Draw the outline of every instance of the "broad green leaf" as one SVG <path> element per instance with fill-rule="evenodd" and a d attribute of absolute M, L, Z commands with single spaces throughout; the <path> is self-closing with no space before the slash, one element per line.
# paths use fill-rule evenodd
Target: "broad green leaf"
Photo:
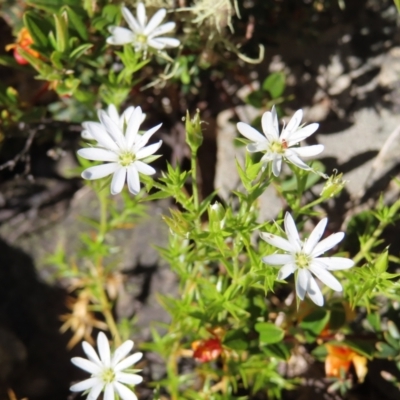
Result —
<path fill-rule="evenodd" d="M 314 337 L 318 336 L 326 326 L 329 320 L 330 316 L 330 311 L 322 309 L 318 309 L 313 312 L 305 317 L 300 323 L 299 326 L 307 333 Z"/>
<path fill-rule="evenodd" d="M 375 345 L 378 351 L 377 357 L 387 359 L 392 359 L 396 357 L 399 353 L 399 351 L 390 346 L 386 343 L 384 342 L 379 342 Z"/>
<path fill-rule="evenodd" d="M 286 85 L 285 80 L 285 74 L 281 72 L 277 72 L 269 75 L 264 81 L 262 86 L 263 90 L 268 91 L 273 99 L 280 97 L 283 93 L 285 89 Z"/>
<path fill-rule="evenodd" d="M 263 353 L 270 357 L 275 357 L 282 360 L 287 361 L 288 361 L 291 355 L 290 349 L 289 349 L 288 345 L 287 345 L 283 343 L 275 343 L 277 344 L 272 344 L 267 346 L 263 346 L 262 349 Z"/>
<path fill-rule="evenodd" d="M 264 344 L 272 344 L 280 342 L 284 337 L 284 330 L 270 322 L 260 322 L 255 324 L 255 330 L 260 333 L 260 342 Z"/>

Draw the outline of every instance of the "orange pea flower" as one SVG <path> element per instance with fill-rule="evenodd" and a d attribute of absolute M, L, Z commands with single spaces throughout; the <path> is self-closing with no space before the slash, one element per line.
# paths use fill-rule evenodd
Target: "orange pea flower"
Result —
<path fill-rule="evenodd" d="M 197 360 L 201 362 L 209 362 L 215 360 L 219 357 L 223 350 L 221 342 L 219 338 L 212 338 L 208 339 L 195 341 L 191 344 L 191 346 L 194 352 L 193 357 Z"/>
<path fill-rule="evenodd" d="M 36 51 L 30 48 L 30 45 L 34 43 L 32 38 L 27 28 L 23 27 L 18 34 L 17 38 L 16 43 L 10 44 L 5 47 L 6 51 L 13 49 L 14 57 L 18 64 L 23 65 L 28 64 L 28 61 L 19 53 L 19 49 L 22 49 L 28 52 L 36 58 L 40 58 L 40 54 Z"/>
<path fill-rule="evenodd" d="M 363 382 L 368 370 L 367 369 L 367 359 L 359 354 L 355 351 L 346 346 L 335 345 L 329 344 L 325 344 L 328 351 L 327 357 L 325 361 L 325 371 L 327 376 L 341 378 L 341 371 L 347 374 L 352 364 L 353 364 L 358 380 L 361 384 Z"/>

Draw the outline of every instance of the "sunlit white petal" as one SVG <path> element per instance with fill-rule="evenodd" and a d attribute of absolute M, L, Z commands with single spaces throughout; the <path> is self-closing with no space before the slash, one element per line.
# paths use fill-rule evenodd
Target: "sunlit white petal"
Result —
<path fill-rule="evenodd" d="M 111 361 L 111 366 L 113 367 L 120 361 L 127 356 L 132 349 L 134 345 L 134 342 L 130 340 L 127 340 L 115 350 L 114 354 Z"/>
<path fill-rule="evenodd" d="M 119 382 L 131 385 L 136 385 L 140 384 L 143 380 L 143 377 L 142 377 L 138 375 L 129 373 L 117 372 L 116 374 L 116 378 Z"/>
<path fill-rule="evenodd" d="M 302 300 L 304 300 L 305 295 L 307 291 L 309 281 L 311 277 L 311 276 L 310 272 L 306 269 L 299 269 L 297 274 L 297 278 L 295 283 L 297 296 Z"/>
<path fill-rule="evenodd" d="M 311 253 L 313 257 L 317 257 L 335 246 L 341 241 L 342 241 L 344 237 L 344 233 L 343 232 L 339 232 L 329 236 L 320 242 L 316 245 Z"/>
<path fill-rule="evenodd" d="M 90 378 L 73 385 L 70 388 L 70 390 L 74 392 L 83 391 L 87 390 L 97 385 L 102 385 L 102 383 L 100 379 L 96 377 L 92 378 Z"/>
<path fill-rule="evenodd" d="M 122 400 L 137 400 L 137 396 L 130 390 L 125 386 L 119 383 L 120 382 L 115 382 L 114 386 L 118 394 Z"/>
<path fill-rule="evenodd" d="M 126 175 L 126 168 L 124 167 L 120 167 L 114 174 L 111 183 L 111 194 L 115 195 L 121 192 L 125 183 Z"/>
<path fill-rule="evenodd" d="M 294 250 L 292 246 L 289 241 L 279 236 L 269 233 L 265 232 L 261 232 L 260 234 L 261 238 L 271 245 L 279 248 L 283 250 L 288 251 L 290 252 Z"/>
<path fill-rule="evenodd" d="M 338 280 L 328 271 L 324 268 L 323 263 L 322 265 L 318 262 L 318 258 L 311 263 L 309 270 L 323 283 L 330 288 L 335 291 L 342 291 L 342 286 Z"/>
<path fill-rule="evenodd" d="M 278 280 L 283 280 L 287 278 L 290 275 L 295 272 L 296 268 L 296 265 L 293 263 L 289 263 L 280 268 L 280 269 L 278 273 Z"/>
<path fill-rule="evenodd" d="M 138 151 L 136 155 L 138 160 L 143 159 L 153 154 L 161 147 L 162 143 L 162 141 L 160 141 L 158 142 L 153 144 L 142 148 Z"/>
<path fill-rule="evenodd" d="M 161 8 L 157 11 L 150 20 L 147 25 L 143 31 L 144 35 L 149 35 L 159 26 L 166 15 L 166 9 Z"/>
<path fill-rule="evenodd" d="M 123 360 L 114 367 L 114 369 L 117 373 L 118 372 L 130 367 L 139 361 L 143 356 L 144 355 L 140 352 L 136 353 L 135 353 L 128 357 Z"/>
<path fill-rule="evenodd" d="M 116 171 L 120 168 L 119 164 L 115 163 L 110 163 L 106 164 L 90 167 L 82 172 L 82 176 L 84 179 L 91 180 L 100 179 L 105 177 L 108 176 Z"/>
<path fill-rule="evenodd" d="M 279 265 L 283 265 L 292 262 L 294 259 L 292 255 L 290 254 L 273 254 L 263 257 L 262 260 L 263 262 L 272 265 L 276 266 Z"/>
<path fill-rule="evenodd" d="M 309 296 L 314 303 L 319 306 L 323 306 L 324 303 L 324 299 L 321 291 L 315 279 L 310 274 L 310 278 L 308 284 L 307 292 Z"/>
<path fill-rule="evenodd" d="M 290 213 L 286 212 L 284 220 L 285 231 L 287 235 L 289 241 L 292 247 L 295 251 L 300 251 L 301 249 L 301 243 L 299 235 L 293 218 Z"/>
<path fill-rule="evenodd" d="M 354 266 L 354 261 L 350 259 L 342 257 L 318 257 L 318 261 L 324 264 L 328 270 L 334 271 L 337 270 L 341 270 L 348 269 Z"/>
<path fill-rule="evenodd" d="M 80 357 L 75 357 L 71 359 L 71 362 L 78 367 L 90 373 L 95 374 L 99 373 L 101 369 L 98 365 L 91 361 Z"/>
<path fill-rule="evenodd" d="M 317 244 L 320 240 L 324 233 L 328 220 L 327 218 L 323 218 L 315 227 L 306 241 L 305 240 L 304 247 L 304 252 L 308 254 L 310 254 L 314 249 Z"/>
<path fill-rule="evenodd" d="M 237 128 L 240 133 L 248 139 L 255 142 L 267 142 L 267 140 L 265 136 L 264 136 L 255 129 L 253 128 L 249 125 L 245 123 L 241 122 L 240 122 L 238 123 L 237 124 Z"/>
<path fill-rule="evenodd" d="M 137 170 L 138 172 L 143 174 L 146 175 L 153 175 L 156 171 L 154 168 L 147 164 L 140 161 L 135 161 L 133 165 Z"/>

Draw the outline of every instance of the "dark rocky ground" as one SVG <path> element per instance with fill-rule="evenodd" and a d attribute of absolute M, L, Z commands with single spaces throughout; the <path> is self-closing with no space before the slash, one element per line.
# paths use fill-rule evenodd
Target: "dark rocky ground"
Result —
<path fill-rule="evenodd" d="M 308 23 L 313 14 L 308 7 L 296 7 L 293 2 L 274 2 L 255 31 L 254 41 L 266 44 L 265 62 L 257 66 L 247 66 L 246 81 L 235 80 L 235 73 L 220 79 L 204 76 L 204 91 L 188 105 L 193 109 L 202 104 L 208 104 L 202 116 L 207 121 L 204 144 L 199 155 L 203 194 L 210 193 L 214 187 L 219 188 L 221 197 L 238 184 L 234 174 L 234 155 L 240 156 L 240 151 L 231 144 L 236 133 L 235 126 L 229 120 L 236 117 L 250 121 L 259 111 L 241 101 L 244 92 L 248 92 L 271 71 L 286 71 L 288 78 L 288 95 L 293 94 L 295 99 L 285 104 L 286 110 L 305 109 L 306 120 L 320 122 L 320 129 L 312 140 L 324 144 L 326 148 L 322 160 L 329 172 L 336 167 L 350 181 L 341 197 L 327 205 L 330 215 L 336 216 L 338 226 L 355 212 L 373 205 L 382 190 L 388 202 L 398 197 L 399 191 L 388 182 L 400 173 L 400 41 L 397 12 L 390 1 L 345 1 L 346 9 L 341 11 L 335 4 L 325 12 L 319 13 L 319 19 Z M 47 133 L 48 125 L 41 135 L 36 135 L 26 157 L 12 171 L 5 167 L 0 173 L 0 400 L 7 399 L 6 387 L 13 387 L 18 395 L 34 400 L 63 400 L 68 398 L 70 382 L 81 377 L 68 360 L 81 349 L 65 350 L 70 334 L 61 335 L 59 316 L 65 312 L 66 284 L 52 279 L 53 271 L 43 260 L 62 243 L 70 256 L 76 254 L 80 244 L 77 234 L 88 227 L 76 217 L 80 215 L 92 216 L 97 214 L 97 204 L 90 191 L 76 178 L 69 178 L 66 171 L 76 165 L 75 152 L 79 138 L 79 127 L 61 123 L 55 128 L 64 132 L 63 141 L 56 145 Z M 150 325 L 156 321 L 169 321 L 156 299 L 158 293 L 177 294 L 177 280 L 152 246 L 166 243 L 167 229 L 161 220 L 161 214 L 168 212 L 169 202 L 159 202 L 151 206 L 148 214 L 133 231 L 118 231 L 113 238 L 120 248 L 119 267 L 126 279 L 115 312 L 120 317 L 137 317 L 136 341 L 150 340 Z M 400 398 L 400 393 L 380 377 L 381 361 L 369 363 L 369 373 L 364 384 L 356 386 L 345 398 L 351 400 L 395 400 Z M 316 363 L 303 373 L 304 383 L 298 391 L 285 393 L 284 400 L 342 399 L 338 394 L 327 394 L 323 366 Z M 180 119 L 185 111 L 177 109 L 176 117 L 170 115 L 161 136 L 166 143 L 163 151 L 172 162 L 183 162 L 185 151 L 182 142 L 183 126 Z M 5 143 L 0 154 L 0 164 L 5 163 L 26 144 L 22 128 L 19 133 Z M 273 218 L 280 206 L 273 192 L 267 192 L 262 202 L 263 218 Z M 149 355 L 146 372 L 154 378 L 162 374 L 162 365 L 156 357 Z M 4 69 L 4 77 L 8 85 L 29 85 L 32 79 L 23 81 Z M 56 159 L 49 157 L 49 151 L 61 149 L 64 155 Z M 391 234 L 398 241 L 398 230 Z M 2 30 L 6 36 L 10 34 L 3 25 Z M 251 45 L 243 49 L 252 53 Z"/>

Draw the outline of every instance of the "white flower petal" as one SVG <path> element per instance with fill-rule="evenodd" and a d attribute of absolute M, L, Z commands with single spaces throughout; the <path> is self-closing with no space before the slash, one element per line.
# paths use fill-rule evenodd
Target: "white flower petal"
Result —
<path fill-rule="evenodd" d="M 296 292 L 298 297 L 302 300 L 304 300 L 305 294 L 306 294 L 310 279 L 313 279 L 310 273 L 307 269 L 298 269 L 298 272 L 295 280 Z"/>
<path fill-rule="evenodd" d="M 83 130 L 81 133 L 81 137 L 86 140 L 95 140 L 93 136 L 92 136 L 88 130 Z"/>
<path fill-rule="evenodd" d="M 136 153 L 143 147 L 147 144 L 149 140 L 152 136 L 162 125 L 163 124 L 160 124 L 152 128 L 147 131 L 139 138 L 137 138 L 135 145 L 134 143 L 133 151 Z"/>
<path fill-rule="evenodd" d="M 116 162 L 120 159 L 116 153 L 105 149 L 93 147 L 91 148 L 84 148 L 77 151 L 78 155 L 86 159 L 94 161 Z"/>
<path fill-rule="evenodd" d="M 134 165 L 138 172 L 143 174 L 146 175 L 153 175 L 156 171 L 154 168 L 147 164 L 143 162 L 139 161 L 135 161 L 133 165 Z"/>
<path fill-rule="evenodd" d="M 297 268 L 297 266 L 293 263 L 289 263 L 285 265 L 279 270 L 277 279 L 279 280 L 283 280 L 293 273 L 294 273 Z"/>
<path fill-rule="evenodd" d="M 136 374 L 120 372 L 117 372 L 116 375 L 116 381 L 127 384 L 132 385 L 137 385 L 141 383 L 143 381 L 143 377 Z"/>
<path fill-rule="evenodd" d="M 125 20 L 133 32 L 137 32 L 138 33 L 142 32 L 142 28 L 136 19 L 127 7 L 122 7 L 122 14 Z"/>
<path fill-rule="evenodd" d="M 83 358 L 79 357 L 73 357 L 71 360 L 72 363 L 78 367 L 92 374 L 96 374 L 100 372 L 102 370 L 101 369 L 98 365 L 93 362 Z"/>
<path fill-rule="evenodd" d="M 249 152 L 256 152 L 263 151 L 267 150 L 268 144 L 266 141 L 264 142 L 257 142 L 248 144 L 246 147 Z"/>
<path fill-rule="evenodd" d="M 166 37 L 156 37 L 152 38 L 149 38 L 148 42 L 151 47 L 153 47 L 157 49 L 172 48 L 178 47 L 180 45 L 180 41 L 178 39 Z"/>
<path fill-rule="evenodd" d="M 127 168 L 127 180 L 129 192 L 130 192 L 135 195 L 139 193 L 140 191 L 140 181 L 138 172 L 135 166 L 133 165 L 132 165 Z"/>
<path fill-rule="evenodd" d="M 113 176 L 111 183 L 111 194 L 115 195 L 121 192 L 124 186 L 126 177 L 126 168 L 124 167 L 120 167 L 120 168 L 116 170 Z"/>
<path fill-rule="evenodd" d="M 109 28 L 109 32 L 113 35 L 109 37 L 108 37 L 106 41 L 108 44 L 115 45 L 122 45 L 131 43 L 134 41 L 135 37 L 132 31 L 126 28 L 122 27 L 113 26 Z"/>
<path fill-rule="evenodd" d="M 81 176 L 85 179 L 90 180 L 100 179 L 105 177 L 113 173 L 120 168 L 119 164 L 115 163 L 109 163 L 105 164 L 91 167 L 83 171 Z"/>
<path fill-rule="evenodd" d="M 344 238 L 344 234 L 343 232 L 339 232 L 329 236 L 317 244 L 314 248 L 311 254 L 313 257 L 317 257 L 338 244 Z"/>
<path fill-rule="evenodd" d="M 97 377 L 93 377 L 95 378 L 90 378 L 73 385 L 70 387 L 70 391 L 76 392 L 83 391 L 87 390 L 97 385 L 102 384 L 101 380 Z"/>
<path fill-rule="evenodd" d="M 137 400 L 137 396 L 129 389 L 125 386 L 119 383 L 120 382 L 116 382 L 115 381 L 114 386 L 118 394 L 122 400 Z"/>
<path fill-rule="evenodd" d="M 295 152 L 290 149 L 286 149 L 285 152 L 285 156 L 287 159 L 289 161 L 295 165 L 299 168 L 306 170 L 310 170 L 311 168 L 299 158 Z"/>
<path fill-rule="evenodd" d="M 108 133 L 119 147 L 121 149 L 126 149 L 125 139 L 121 130 L 118 126 L 108 115 L 104 110 L 99 110 L 98 112 L 98 116 L 100 121 L 105 128 Z"/>
<path fill-rule="evenodd" d="M 141 2 L 139 2 L 137 6 L 137 18 L 139 23 L 142 30 L 141 34 L 144 30 L 146 26 L 147 21 L 146 10 L 144 4 Z"/>
<path fill-rule="evenodd" d="M 134 342 L 130 340 L 127 340 L 116 349 L 113 355 L 111 362 L 111 366 L 113 367 L 120 361 L 127 356 L 132 349 L 134 345 Z"/>
<path fill-rule="evenodd" d="M 96 400 L 102 391 L 104 386 L 104 383 L 99 383 L 99 384 L 93 387 L 90 392 L 87 398 L 87 400 Z"/>
<path fill-rule="evenodd" d="M 279 140 L 279 131 L 278 120 L 275 108 L 274 106 L 270 113 L 268 111 L 263 114 L 261 122 L 263 131 L 267 139 L 271 142 Z"/>
<path fill-rule="evenodd" d="M 150 38 L 154 38 L 154 37 L 162 35 L 173 30 L 174 30 L 176 24 L 174 23 L 176 22 L 169 22 L 160 26 L 151 32 L 149 35 Z"/>
<path fill-rule="evenodd" d="M 117 145 L 110 135 L 108 133 L 103 125 L 99 123 L 87 123 L 86 125 L 86 129 L 88 130 L 90 135 L 97 141 L 99 145 L 107 149 L 116 152 L 120 151 Z"/>
<path fill-rule="evenodd" d="M 274 176 L 278 177 L 280 173 L 282 164 L 282 157 L 278 155 L 275 155 L 272 161 L 272 171 L 274 175 Z"/>
<path fill-rule="evenodd" d="M 254 142 L 267 142 L 268 144 L 266 137 L 264 136 L 255 129 L 246 123 L 240 122 L 238 123 L 237 124 L 237 128 L 240 133 L 248 139 Z"/>
<path fill-rule="evenodd" d="M 104 366 L 109 367 L 110 365 L 110 348 L 108 340 L 106 336 L 103 332 L 99 332 L 98 336 L 97 337 L 97 344 L 98 352 L 100 356 L 100 358 Z"/>
<path fill-rule="evenodd" d="M 284 129 L 281 135 L 281 139 L 287 140 L 285 141 L 288 142 L 292 134 L 297 131 L 303 117 L 303 112 L 300 108 L 300 110 L 297 110 L 290 120 L 286 127 Z"/>
<path fill-rule="evenodd" d="M 142 112 L 141 107 L 136 107 L 128 121 L 128 124 L 125 133 L 126 142 L 127 148 L 131 149 L 137 138 L 138 131 L 142 121 Z"/>
<path fill-rule="evenodd" d="M 279 248 L 283 250 L 291 252 L 296 250 L 292 247 L 292 246 L 289 241 L 279 236 L 266 232 L 261 232 L 260 234 L 261 238 L 271 245 Z"/>
<path fill-rule="evenodd" d="M 138 160 L 143 159 L 153 154 L 161 147 L 162 143 L 161 139 L 160 141 L 151 145 L 141 148 L 136 154 L 137 161 Z"/>
<path fill-rule="evenodd" d="M 115 400 L 114 393 L 114 387 L 113 383 L 108 383 L 110 384 L 107 384 L 105 389 L 104 394 L 103 400 Z"/>
<path fill-rule="evenodd" d="M 294 145 L 294 144 L 298 143 L 312 135 L 317 129 L 318 129 L 319 125 L 318 123 L 313 123 L 311 124 L 306 126 L 294 132 L 290 132 L 286 135 L 286 139 L 285 139 L 288 144 L 289 147 Z"/>
<path fill-rule="evenodd" d="M 159 26 L 166 15 L 166 9 L 162 8 L 155 13 L 148 23 L 143 32 L 144 33 L 142 34 L 149 35 Z"/>
<path fill-rule="evenodd" d="M 282 265 L 293 262 L 294 260 L 293 256 L 290 254 L 274 254 L 263 257 L 262 260 L 263 262 L 272 265 L 277 266 Z"/>
<path fill-rule="evenodd" d="M 96 364 L 100 367 L 102 367 L 102 364 L 95 350 L 94 349 L 88 342 L 84 341 L 82 343 L 82 347 L 88 359 Z"/>
<path fill-rule="evenodd" d="M 301 249 L 301 242 L 297 229 L 295 222 L 293 218 L 289 212 L 286 212 L 284 220 L 285 231 L 289 242 L 295 250 L 296 251 L 300 251 Z"/>
<path fill-rule="evenodd" d="M 110 104 L 107 108 L 107 112 L 110 118 L 118 125 L 119 123 L 120 118 L 117 110 L 115 106 L 116 105 Z"/>
<path fill-rule="evenodd" d="M 318 263 L 318 260 L 314 260 L 309 267 L 310 271 L 323 283 L 330 288 L 335 291 L 342 291 L 342 286 L 340 283 L 330 272 L 325 269 L 323 264 Z"/>
<path fill-rule="evenodd" d="M 313 254 L 312 253 L 315 247 L 320 240 L 324 233 L 328 220 L 327 218 L 323 218 L 315 227 L 308 238 L 305 242 L 303 249 L 305 253 L 309 254 Z"/>
<path fill-rule="evenodd" d="M 318 145 L 307 146 L 303 147 L 292 148 L 290 149 L 298 155 L 296 156 L 303 157 L 312 157 L 317 155 L 323 152 L 325 146 L 320 144 Z"/>
<path fill-rule="evenodd" d="M 120 127 L 126 127 L 135 109 L 135 107 L 134 106 L 130 106 L 121 114 L 120 119 Z M 142 114 L 142 118 L 141 122 L 143 122 L 145 116 L 146 115 Z"/>
<path fill-rule="evenodd" d="M 314 278 L 310 276 L 307 292 L 309 296 L 314 303 L 319 306 L 323 306 L 324 302 L 324 299 L 321 291 L 317 283 Z"/>
<path fill-rule="evenodd" d="M 327 269 L 332 271 L 337 270 L 341 270 L 348 269 L 354 266 L 354 261 L 350 259 L 342 257 L 320 257 L 316 259 L 325 265 Z"/>
<path fill-rule="evenodd" d="M 131 355 L 120 362 L 114 367 L 114 371 L 117 372 L 123 371 L 125 369 L 130 367 L 137 362 L 143 357 L 143 353 L 139 352 Z"/>

